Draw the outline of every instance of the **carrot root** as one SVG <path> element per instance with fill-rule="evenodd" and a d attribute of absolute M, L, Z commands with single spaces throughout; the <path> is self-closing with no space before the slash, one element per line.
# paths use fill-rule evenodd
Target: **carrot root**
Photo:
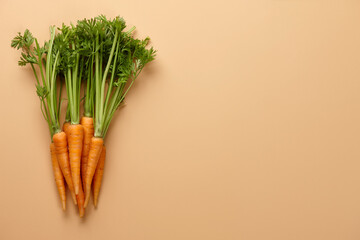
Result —
<path fill-rule="evenodd" d="M 80 183 L 79 189 L 79 193 L 80 194 L 76 195 L 78 206 L 79 212 L 79 216 L 82 218 L 83 217 L 85 213 L 84 202 L 85 198 L 82 186 Z"/>
<path fill-rule="evenodd" d="M 62 204 L 62 208 L 65 212 L 66 208 L 66 192 L 64 178 L 62 173 L 56 156 L 55 147 L 54 143 L 50 143 L 50 148 L 52 163 L 54 175 L 55 180 L 60 197 L 60 199 Z"/>
<path fill-rule="evenodd" d="M 99 194 L 102 181 L 103 174 L 106 155 L 106 147 L 104 146 L 103 145 L 101 153 L 96 169 L 93 180 L 93 196 L 94 206 L 97 207 L 98 199 Z"/>
<path fill-rule="evenodd" d="M 66 136 L 65 132 L 60 132 L 53 135 L 53 140 L 57 159 L 62 172 L 70 191 L 71 191 L 73 200 L 76 205 L 77 203 L 72 180 L 68 153 Z"/>
<path fill-rule="evenodd" d="M 67 135 L 69 150 L 70 165 L 71 169 L 72 179 L 74 186 L 75 194 L 78 195 L 79 193 L 79 186 L 81 182 L 80 175 L 81 155 L 83 144 L 84 130 L 82 125 L 78 124 L 72 124 L 68 127 L 67 134 Z"/>
<path fill-rule="evenodd" d="M 85 187 L 85 178 L 87 166 L 89 151 L 90 151 L 91 139 L 93 137 L 94 133 L 94 129 L 93 118 L 89 117 L 82 117 L 81 122 L 82 127 L 83 125 L 84 131 L 84 137 L 82 153 L 81 166 L 81 170 L 82 182 L 84 189 Z"/>
<path fill-rule="evenodd" d="M 85 191 L 85 202 L 84 207 L 86 208 L 88 204 L 90 198 L 91 190 L 91 185 L 94 174 L 101 154 L 103 144 L 103 140 L 102 138 L 92 137 L 91 141 L 91 145 L 88 160 L 86 173 L 85 182 L 86 186 Z"/>

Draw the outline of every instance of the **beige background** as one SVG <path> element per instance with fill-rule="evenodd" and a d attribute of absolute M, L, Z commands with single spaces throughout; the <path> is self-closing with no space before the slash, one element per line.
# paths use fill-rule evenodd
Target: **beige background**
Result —
<path fill-rule="evenodd" d="M 176 240 L 360 240 L 360 50 L 360 1 L 280 0 L 226 1 L 167 1 L 163 0 L 143 1 L 18 1 L 2 0 L 0 10 L 0 73 L 1 145 L 0 190 L 0 239 L 77 239 Z M 106 140 L 108 155 L 98 209 L 89 204 L 85 220 L 80 220 L 73 205 L 69 204 L 66 213 L 61 211 L 50 163 L 48 130 L 40 112 L 31 69 L 17 67 L 19 52 L 10 48 L 10 39 L 18 32 L 28 28 L 42 41 L 48 38 L 48 26 L 95 16 L 102 13 L 110 17 L 122 15 L 130 26 L 137 26 L 137 37 L 151 36 L 153 45 L 158 49 L 158 57 L 143 73 L 127 98 L 127 104 L 115 117 Z"/>

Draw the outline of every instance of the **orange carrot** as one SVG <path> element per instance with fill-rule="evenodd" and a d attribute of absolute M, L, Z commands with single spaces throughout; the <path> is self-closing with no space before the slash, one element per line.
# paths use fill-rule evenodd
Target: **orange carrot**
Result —
<path fill-rule="evenodd" d="M 55 180 L 57 186 L 61 201 L 63 210 L 67 209 L 66 208 L 66 195 L 65 184 L 63 176 L 59 165 L 58 162 L 56 155 L 54 143 L 51 143 L 50 146 L 51 157 Z"/>
<path fill-rule="evenodd" d="M 95 208 L 97 206 L 98 198 L 100 190 L 103 174 L 104 170 L 104 166 L 106 155 L 106 147 L 103 145 L 101 153 L 96 169 L 93 180 L 93 196 L 94 204 Z"/>
<path fill-rule="evenodd" d="M 70 122 L 64 122 L 63 127 L 62 131 L 63 130 L 67 135 L 68 133 L 67 134 L 68 129 L 69 125 L 70 127 Z"/>
<path fill-rule="evenodd" d="M 85 179 L 86 188 L 85 189 L 85 203 L 84 207 L 86 208 L 88 204 L 90 198 L 91 190 L 91 184 L 97 165 L 99 159 L 101 154 L 103 143 L 103 138 L 93 137 L 92 137 L 91 141 L 91 145 L 89 153 L 87 167 Z"/>
<path fill-rule="evenodd" d="M 93 118 L 91 117 L 82 117 L 81 122 L 82 127 L 83 125 L 84 131 L 84 137 L 82 153 L 81 166 L 81 172 L 82 180 L 84 188 L 85 188 L 85 178 L 87 166 L 88 157 L 90 148 L 91 140 L 94 134 L 94 129 Z"/>
<path fill-rule="evenodd" d="M 84 133 L 83 126 L 79 124 L 71 124 L 68 128 L 67 138 L 68 140 L 68 144 L 70 163 L 72 177 L 73 185 L 74 183 L 75 194 L 79 194 L 79 186 L 81 182 L 80 175 L 81 154 L 83 145 L 83 141 Z"/>
<path fill-rule="evenodd" d="M 76 195 L 78 205 L 79 213 L 79 214 L 81 218 L 83 217 L 85 213 L 84 204 L 84 196 L 85 198 L 83 190 L 81 183 L 79 186 L 79 193 L 80 194 Z"/>
<path fill-rule="evenodd" d="M 64 177 L 71 193 L 75 204 L 77 204 L 76 198 L 72 181 L 71 174 L 67 145 L 67 141 L 65 132 L 60 132 L 53 135 L 53 140 L 55 148 L 56 156 Z"/>

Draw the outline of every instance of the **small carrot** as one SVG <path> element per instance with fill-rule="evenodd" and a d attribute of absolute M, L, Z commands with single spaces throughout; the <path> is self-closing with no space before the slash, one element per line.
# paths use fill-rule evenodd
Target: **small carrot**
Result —
<path fill-rule="evenodd" d="M 68 121 L 64 122 L 63 127 L 62 131 L 63 130 L 67 135 L 68 127 L 70 126 L 70 122 L 66 122 Z"/>
<path fill-rule="evenodd" d="M 79 193 L 80 194 L 76 195 L 78 205 L 79 213 L 79 214 L 81 218 L 83 217 L 85 213 L 84 204 L 84 196 L 85 198 L 83 190 L 81 183 L 79 186 Z"/>
<path fill-rule="evenodd" d="M 104 170 L 104 166 L 106 155 L 106 147 L 103 145 L 101 153 L 96 169 L 93 180 L 93 194 L 94 206 L 97 207 L 98 198 L 102 181 L 103 174 Z"/>
<path fill-rule="evenodd" d="M 55 147 L 54 143 L 51 143 L 50 146 L 51 157 L 55 180 L 57 186 L 61 201 L 63 210 L 67 209 L 66 208 L 66 192 L 64 179 L 56 156 Z"/>
<path fill-rule="evenodd" d="M 81 122 L 82 127 L 83 125 L 84 131 L 84 137 L 82 153 L 81 166 L 81 172 L 82 180 L 84 188 L 85 188 L 85 178 L 87 166 L 88 157 L 90 149 L 91 139 L 93 137 L 94 133 L 94 129 L 93 118 L 91 117 L 82 117 Z"/>
<path fill-rule="evenodd" d="M 53 135 L 53 140 L 55 148 L 56 156 L 64 177 L 71 193 L 75 204 L 77 204 L 76 198 L 72 181 L 71 174 L 67 145 L 67 141 L 65 132 L 58 132 Z"/>
<path fill-rule="evenodd" d="M 70 163 L 72 177 L 73 185 L 74 183 L 75 194 L 79 194 L 79 186 L 81 183 L 80 175 L 81 155 L 83 144 L 84 130 L 82 125 L 78 124 L 71 124 L 68 128 L 67 138 L 68 140 L 68 144 Z"/>
<path fill-rule="evenodd" d="M 96 137 L 92 137 L 91 141 L 91 145 L 89 153 L 87 168 L 86 173 L 85 182 L 86 186 L 85 191 L 85 202 L 84 207 L 86 208 L 88 204 L 90 198 L 91 190 L 91 185 L 94 174 L 101 154 L 103 143 L 103 138 Z"/>

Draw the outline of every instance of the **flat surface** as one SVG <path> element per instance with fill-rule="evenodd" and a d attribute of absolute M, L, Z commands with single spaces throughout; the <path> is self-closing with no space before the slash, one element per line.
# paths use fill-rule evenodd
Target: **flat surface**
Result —
<path fill-rule="evenodd" d="M 360 240 L 360 27 L 360 1 L 281 0 L 170 1 L 159 0 L 147 1 L 18 1 L 2 0 L 0 10 L 0 107 L 1 111 L 0 224 L 0 239 L 61 239 L 188 240 Z M 61 209 L 51 169 L 48 130 L 40 112 L 31 69 L 17 67 L 19 52 L 10 48 L 10 41 L 17 32 L 28 28 L 42 41 L 49 37 L 48 27 L 95 16 L 102 13 L 110 17 L 122 15 L 130 26 L 136 25 L 138 37 L 150 36 L 154 47 L 159 50 L 157 59 L 146 68 L 112 123 L 106 143 L 108 152 L 98 209 L 89 204 L 85 219 L 80 220 L 68 194 L 68 210 L 64 213 Z"/>

